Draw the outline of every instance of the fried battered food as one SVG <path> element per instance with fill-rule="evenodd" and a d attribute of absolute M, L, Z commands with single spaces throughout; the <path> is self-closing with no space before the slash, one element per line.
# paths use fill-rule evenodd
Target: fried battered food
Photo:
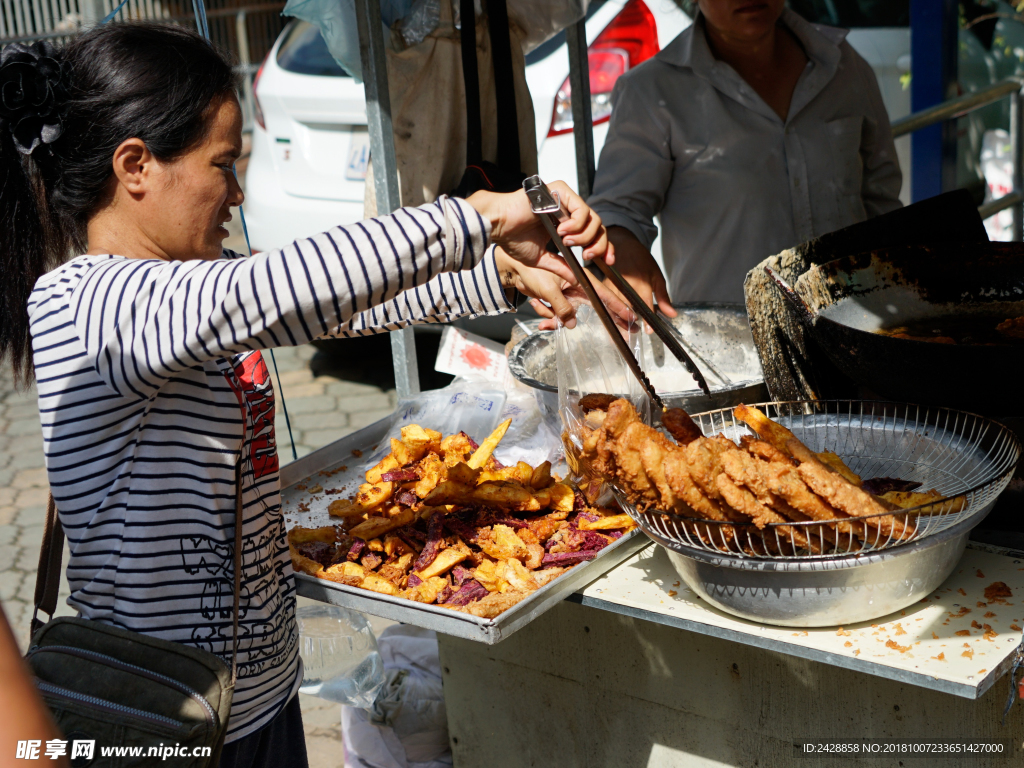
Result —
<path fill-rule="evenodd" d="M 999 323 L 996 327 L 996 331 L 1002 335 L 1010 338 L 1019 339 L 1024 339 L 1024 316 L 1020 317 L 1010 318 Z"/>
<path fill-rule="evenodd" d="M 862 483 L 860 476 L 853 472 L 842 460 L 838 455 L 830 451 L 825 451 L 814 454 L 825 466 L 839 474 L 854 485 L 860 487 Z"/>
<path fill-rule="evenodd" d="M 710 498 L 716 499 L 720 496 L 716 481 L 717 476 L 724 471 L 721 457 L 728 449 L 717 440 L 702 437 L 690 443 L 685 449 L 685 453 L 689 466 L 691 477 Z"/>
<path fill-rule="evenodd" d="M 723 498 L 730 506 L 748 516 L 759 529 L 763 529 L 767 523 L 781 523 L 788 522 L 785 518 L 758 501 L 751 492 L 736 485 L 724 472 L 717 477 L 717 484 Z M 822 550 L 818 543 L 808 537 L 800 527 L 786 526 L 779 526 L 777 529 L 780 536 L 788 538 L 799 548 L 807 549 L 819 555 Z"/>
<path fill-rule="evenodd" d="M 788 440 L 795 439 L 795 435 L 789 430 L 769 418 L 758 409 L 745 405 L 739 405 L 733 411 L 734 417 L 747 425 L 762 439 L 787 456 L 791 455 L 786 445 Z"/>
<path fill-rule="evenodd" d="M 620 398 L 614 395 L 595 393 L 591 393 L 583 396 L 579 401 L 579 406 L 584 414 L 594 411 L 607 411 L 612 402 Z"/>
<path fill-rule="evenodd" d="M 680 446 L 685 446 L 703 435 L 702 431 L 685 410 L 678 408 L 671 408 L 662 413 L 661 420 L 663 425 L 677 442 Z"/>
<path fill-rule="evenodd" d="M 740 446 L 751 455 L 766 462 L 772 462 L 793 463 L 792 458 L 778 449 L 770 443 L 749 435 L 743 435 L 740 439 Z"/>
<path fill-rule="evenodd" d="M 641 449 L 641 461 L 645 471 L 654 484 L 660 496 L 660 508 L 665 511 L 673 512 L 687 516 L 691 510 L 681 494 L 677 492 L 668 479 L 666 471 L 668 455 L 675 452 L 680 454 L 681 460 L 685 462 L 685 457 L 682 453 L 682 449 L 674 445 L 663 435 L 655 430 L 651 430 L 652 434 L 649 440 L 644 443 Z"/>
<path fill-rule="evenodd" d="M 684 450 L 678 448 L 667 453 L 665 457 L 665 476 L 673 492 L 677 494 L 687 506 L 696 512 L 698 517 L 703 517 L 713 520 L 728 521 L 732 518 L 726 514 L 726 509 L 716 500 L 709 497 L 698 485 L 694 480 L 691 473 L 690 465 Z"/>
<path fill-rule="evenodd" d="M 882 514 L 887 511 L 884 506 L 870 495 L 827 467 L 805 446 L 794 438 L 787 442 L 787 448 L 791 454 L 801 462 L 798 468 L 799 475 L 815 493 L 821 496 L 835 507 L 853 517 Z M 890 514 L 865 520 L 866 524 L 879 530 L 883 536 L 901 540 L 912 533 L 904 524 Z"/>

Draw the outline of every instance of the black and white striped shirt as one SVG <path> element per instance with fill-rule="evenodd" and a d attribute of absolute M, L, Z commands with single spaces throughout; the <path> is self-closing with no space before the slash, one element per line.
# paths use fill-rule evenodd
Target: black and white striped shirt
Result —
<path fill-rule="evenodd" d="M 509 311 L 489 242 L 489 225 L 465 201 L 443 198 L 436 203 L 339 228 L 245 260 L 228 251 L 222 260 L 175 262 L 84 254 L 38 280 L 28 305 L 49 482 L 69 543 L 69 604 L 84 617 L 209 650 L 231 660 L 235 465 L 242 448 L 243 468 L 244 537 L 238 679 L 227 740 L 239 739 L 269 722 L 300 684 L 294 604 L 294 583 L 282 521 L 272 390 L 259 349 L 301 344 L 322 336 L 362 335 L 427 322 Z"/>

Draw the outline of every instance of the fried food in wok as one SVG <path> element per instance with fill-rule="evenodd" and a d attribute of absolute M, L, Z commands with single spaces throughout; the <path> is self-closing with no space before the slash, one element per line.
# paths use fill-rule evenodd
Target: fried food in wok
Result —
<path fill-rule="evenodd" d="M 738 445 L 724 436 L 684 435 L 685 444 L 676 443 L 656 429 L 643 423 L 633 406 L 623 398 L 610 403 L 600 427 L 584 430 L 583 457 L 643 512 L 673 514 L 685 518 L 684 529 L 707 543 L 728 551 L 826 554 L 834 549 L 851 552 L 864 544 L 907 539 L 915 533 L 915 518 L 891 513 L 942 499 L 936 490 L 917 494 L 903 482 L 886 478 L 864 481 L 833 452 L 814 452 L 798 440 L 793 433 L 755 408 L 741 405 L 734 410 L 736 418 L 751 427 L 758 437 L 744 436 Z M 934 514 L 960 510 L 965 502 L 955 499 L 934 505 Z M 885 494 L 875 495 L 873 489 L 885 489 Z M 927 506 L 915 514 L 930 514 Z"/>
<path fill-rule="evenodd" d="M 463 433 L 448 436 L 414 425 L 403 428 L 401 439 L 392 440 L 390 453 L 366 472 L 366 482 L 353 499 L 332 501 L 328 509 L 340 524 L 318 528 L 293 527 L 287 535 L 294 570 L 326 580 L 490 618 L 506 610 L 576 565 L 587 561 L 636 526 L 629 515 L 588 504 L 584 496 L 552 474 L 550 461 L 534 467 L 524 462 L 506 468 L 492 456 L 510 423 L 506 421 L 479 445 Z"/>

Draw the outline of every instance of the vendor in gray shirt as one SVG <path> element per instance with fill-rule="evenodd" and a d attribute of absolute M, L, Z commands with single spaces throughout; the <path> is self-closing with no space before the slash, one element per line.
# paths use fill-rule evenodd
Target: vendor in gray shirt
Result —
<path fill-rule="evenodd" d="M 667 302 L 708 301 L 742 302 L 744 275 L 764 258 L 812 238 L 898 208 L 901 177 L 889 123 L 872 68 L 844 41 L 846 30 L 813 25 L 783 6 L 785 0 L 699 0 L 700 11 L 694 23 L 656 56 L 618 79 L 613 96 L 614 109 L 589 205 L 602 216 L 615 246 L 617 265 L 646 300 L 653 295 L 666 315 L 676 315 Z M 667 285 L 649 250 L 657 234 L 656 216 L 660 216 Z"/>

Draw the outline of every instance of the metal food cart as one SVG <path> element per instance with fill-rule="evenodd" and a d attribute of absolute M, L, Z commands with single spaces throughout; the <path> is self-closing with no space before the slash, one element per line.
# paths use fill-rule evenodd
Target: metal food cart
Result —
<path fill-rule="evenodd" d="M 898 615 L 850 627 L 804 630 L 764 626 L 722 614 L 685 589 L 662 550 L 638 534 L 612 547 L 593 569 L 575 568 L 577 575 L 497 621 L 485 622 L 438 609 L 411 609 L 400 600 L 299 576 L 299 595 L 438 629 L 452 749 L 456 766 L 661 766 L 900 765 L 916 757 L 921 765 L 961 765 L 966 754 L 916 752 L 899 740 L 974 739 L 1000 745 L 971 755 L 973 766 L 1008 765 L 1024 746 L 1024 721 L 1015 710 L 1001 725 L 1007 689 L 998 683 L 1016 659 L 1024 613 L 1024 552 L 972 543 L 956 572 L 932 594 Z M 356 0 L 371 152 L 374 158 L 378 211 L 385 215 L 400 206 L 379 0 Z M 345 437 L 281 469 L 285 517 L 294 521 L 319 473 L 337 475 L 333 482 L 354 482 L 353 453 L 375 446 L 387 432 L 386 420 Z M 894 130 L 904 133 L 943 121 L 1007 96 L 1013 98 L 1014 191 L 984 207 L 985 216 L 1015 204 L 1015 239 L 1021 239 L 1021 83 L 1009 81 L 898 122 Z M 579 190 L 585 198 L 591 191 L 595 170 L 585 28 L 583 19 L 567 30 Z M 420 390 L 412 329 L 392 332 L 393 361 L 399 398 L 413 397 Z M 816 754 L 804 744 L 855 739 L 859 747 Z M 1014 597 L 988 601 L 984 588 L 995 580 L 1007 584 Z"/>

